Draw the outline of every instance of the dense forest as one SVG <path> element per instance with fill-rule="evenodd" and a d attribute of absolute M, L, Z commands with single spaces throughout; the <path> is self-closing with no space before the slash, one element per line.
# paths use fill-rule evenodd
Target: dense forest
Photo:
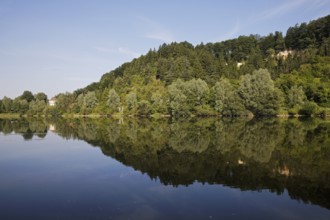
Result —
<path fill-rule="evenodd" d="M 70 93 L 61 93 L 56 96 L 56 102 L 55 106 L 49 106 L 47 97 L 43 92 L 33 95 L 30 91 L 26 91 L 20 96 L 14 99 L 4 97 L 0 102 L 0 113 L 18 113 L 22 115 L 40 115 L 59 116 L 65 114 L 78 114 L 85 115 L 89 114 L 108 115 L 119 114 L 143 116 L 157 115 L 186 116 L 229 115 L 227 116 L 246 115 L 329 115 L 330 110 L 330 15 L 307 23 L 297 24 L 287 30 L 286 34 L 277 31 L 266 36 L 253 35 L 240 37 L 222 42 L 193 45 L 187 42 L 164 44 L 157 49 L 152 49 L 146 54 L 125 64 L 110 72 L 103 75 L 99 81 Z"/>

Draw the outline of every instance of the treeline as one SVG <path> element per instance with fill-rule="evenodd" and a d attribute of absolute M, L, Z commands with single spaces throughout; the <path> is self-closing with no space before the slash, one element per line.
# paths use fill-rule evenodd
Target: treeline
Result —
<path fill-rule="evenodd" d="M 276 32 L 263 37 L 258 35 L 242 36 L 234 39 L 216 43 L 201 44 L 194 46 L 187 42 L 166 44 L 161 45 L 158 50 L 152 49 L 145 55 L 133 60 L 102 76 L 101 80 L 86 87 L 70 93 L 59 94 L 56 98 L 56 106 L 48 109 L 47 113 L 51 115 L 74 114 L 124 114 L 148 116 L 152 114 L 158 114 L 176 116 L 201 115 L 244 115 L 252 113 L 256 115 L 295 114 L 309 115 L 314 114 L 327 114 L 330 102 L 330 15 L 308 23 L 304 23 L 288 28 L 285 38 L 281 32 Z"/>
<path fill-rule="evenodd" d="M 34 94 L 30 91 L 24 91 L 23 94 L 13 99 L 9 98 L 5 96 L 0 101 L 0 113 L 16 113 L 22 115 L 28 115 L 33 116 L 37 115 L 38 116 L 47 114 L 48 106 L 48 98 L 46 94 L 42 92 L 41 92 Z"/>

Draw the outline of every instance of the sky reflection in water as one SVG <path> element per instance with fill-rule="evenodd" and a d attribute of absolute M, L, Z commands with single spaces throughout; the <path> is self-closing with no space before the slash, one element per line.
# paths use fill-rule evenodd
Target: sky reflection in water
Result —
<path fill-rule="evenodd" d="M 243 219 L 330 219 L 329 204 L 329 145 L 330 123 L 325 121 L 315 121 L 303 122 L 296 120 L 247 121 L 229 122 L 208 119 L 189 122 L 173 122 L 163 121 L 151 122 L 146 120 L 126 122 L 122 125 L 110 120 L 74 120 L 49 122 L 55 127 L 57 131 L 47 131 L 48 122 L 24 121 L 0 121 L 0 219 L 7 219 Z"/>

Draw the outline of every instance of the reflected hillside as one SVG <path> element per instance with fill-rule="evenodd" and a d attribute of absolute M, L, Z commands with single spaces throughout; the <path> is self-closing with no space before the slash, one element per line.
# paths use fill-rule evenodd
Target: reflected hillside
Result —
<path fill-rule="evenodd" d="M 149 175 L 153 179 L 159 179 L 163 184 L 180 185 L 189 185 L 196 181 L 211 184 L 221 184 L 246 190 L 257 190 L 268 189 L 276 193 L 280 194 L 287 190 L 291 197 L 302 201 L 315 203 L 330 208 L 330 122 L 313 119 L 299 121 L 295 119 L 286 120 L 274 119 L 252 120 L 218 120 L 213 119 L 200 119 L 193 121 L 166 121 L 134 120 L 122 122 L 107 119 L 99 120 L 74 120 L 57 122 L 56 127 L 59 134 L 66 138 L 75 138 L 82 139 L 95 146 L 99 146 L 104 154 L 116 159 L 124 164 Z"/>
<path fill-rule="evenodd" d="M 222 119 L 208 118 L 188 121 L 172 121 L 168 119 L 154 121 L 145 119 L 135 120 L 90 119 L 62 120 L 49 122 L 59 135 L 67 139 L 80 139 L 100 148 L 104 154 L 111 157 L 148 175 L 153 179 L 159 179 L 163 184 L 176 186 L 181 185 L 189 185 L 195 182 L 214 184 L 220 184 L 245 190 L 268 190 L 278 194 L 288 191 L 289 195 L 295 199 L 320 205 L 330 209 L 330 122 L 317 119 L 300 120 L 296 119 L 273 119 L 253 120 L 228 118 Z M 10 130 L 7 122 L 1 121 L 1 131 Z"/>

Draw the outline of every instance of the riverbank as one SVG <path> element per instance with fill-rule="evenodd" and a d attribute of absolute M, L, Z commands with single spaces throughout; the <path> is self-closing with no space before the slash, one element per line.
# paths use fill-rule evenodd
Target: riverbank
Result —
<path fill-rule="evenodd" d="M 157 114 L 147 115 L 117 114 L 108 115 L 106 114 L 64 114 L 56 117 L 69 118 L 114 118 L 118 119 L 126 117 L 133 118 L 153 118 L 157 119 L 162 118 L 170 118 L 173 116 L 169 115 Z M 52 118 L 52 116 L 40 115 L 36 115 L 32 116 L 24 115 L 13 113 L 1 113 L 0 115 L 0 119 L 9 119 L 30 118 Z M 311 117 L 330 118 L 330 114 L 326 113 L 328 114 L 308 116 L 297 114 L 293 115 L 287 114 L 280 114 L 273 116 L 260 116 L 263 117 L 267 117 L 288 118 L 296 118 Z M 195 115 L 190 115 L 182 118 L 196 118 L 201 117 L 199 118 L 212 117 L 227 117 L 225 118 L 234 117 L 251 118 L 255 117 L 253 115 L 235 116 L 213 115 L 205 115 L 201 116 Z"/>

